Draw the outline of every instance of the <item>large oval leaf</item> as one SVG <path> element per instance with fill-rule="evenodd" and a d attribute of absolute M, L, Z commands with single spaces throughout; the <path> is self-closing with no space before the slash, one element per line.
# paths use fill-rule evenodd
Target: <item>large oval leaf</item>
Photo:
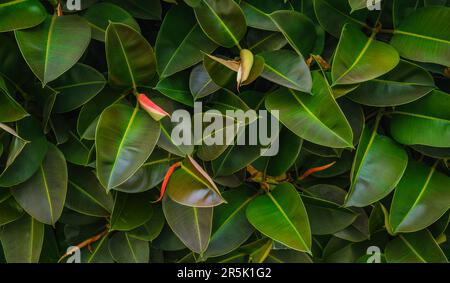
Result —
<path fill-rule="evenodd" d="M 193 96 L 195 100 L 205 97 L 219 90 L 221 88 L 216 84 L 215 84 L 209 75 L 203 64 L 200 64 L 193 68 L 190 75 L 189 84 L 190 91 Z"/>
<path fill-rule="evenodd" d="M 343 0 L 313 0 L 315 13 L 320 24 L 325 30 L 337 38 L 341 35 L 341 31 L 345 24 L 351 23 L 360 27 L 366 27 L 365 20 L 368 10 L 364 9 L 354 12 L 350 14 L 350 7 L 347 1 Z"/>
<path fill-rule="evenodd" d="M 353 91 L 348 94 L 347 97 L 356 102 L 361 104 L 380 107 L 385 106 L 395 106 L 408 103 L 418 99 L 429 93 L 434 87 L 433 77 L 424 69 L 416 65 L 406 61 L 401 60 L 399 64 L 392 70 L 388 73 L 378 78 L 365 82 L 360 85 Z"/>
<path fill-rule="evenodd" d="M 6 225 L 0 229 L 0 239 L 6 259 L 8 263 L 36 263 L 39 261 L 44 239 L 44 225 L 28 215 L 25 215 L 18 220 Z"/>
<path fill-rule="evenodd" d="M 113 199 L 111 194 L 107 194 L 104 188 L 101 186 L 96 177 L 92 172 L 82 167 L 74 166 L 69 166 L 69 184 L 65 206 L 73 210 L 83 214 L 98 217 L 106 217 L 111 214 L 113 206 Z"/>
<path fill-rule="evenodd" d="M 172 200 L 186 206 L 201 207 L 211 207 L 219 205 L 224 202 L 219 190 L 214 182 L 208 174 L 204 170 L 192 157 L 188 156 L 188 158 L 182 163 L 181 168 L 176 171 L 171 177 L 167 188 L 168 194 Z"/>
<path fill-rule="evenodd" d="M 28 117 L 17 122 L 17 134 L 22 138 L 14 137 L 12 142 L 4 171 L 0 174 L 0 187 L 11 187 L 20 184 L 28 179 L 37 171 L 43 160 L 46 154 L 48 146 L 48 142 L 43 134 L 38 121 L 31 117 Z M 25 142 L 24 139 L 31 142 Z"/>
<path fill-rule="evenodd" d="M 450 94 L 438 90 L 434 90 L 429 94 L 422 98 L 411 103 L 397 107 L 393 113 L 390 125 L 391 133 L 395 140 L 403 144 L 410 145 L 423 145 L 437 147 L 450 147 Z"/>
<path fill-rule="evenodd" d="M 450 34 L 447 32 L 450 28 L 450 7 L 435 7 L 431 6 L 416 10 L 403 20 L 398 28 L 394 30 L 394 35 L 391 40 L 391 44 L 396 48 L 402 57 L 413 60 L 423 62 L 429 62 L 446 66 L 450 66 Z"/>
<path fill-rule="evenodd" d="M 23 208 L 29 214 L 39 221 L 46 224 L 53 225 L 57 222 L 61 215 L 63 210 L 66 197 L 68 181 L 67 165 L 63 154 L 54 145 L 50 144 L 44 160 L 35 174 L 25 182 L 14 187 L 11 192 L 14 197 Z"/>
<path fill-rule="evenodd" d="M 37 0 L 20 0 L 22 1 L 13 0 L 9 1 L 7 0 L 0 3 L 0 32 L 4 32 L 22 29 L 30 28 L 40 24 L 44 21 L 47 16 L 47 13 L 44 6 Z"/>
<path fill-rule="evenodd" d="M 277 186 L 273 191 L 258 197 L 249 203 L 246 210 L 247 218 L 252 225 L 262 233 L 275 240 L 293 249 L 310 253 L 311 247 L 311 233 L 310 226 L 306 210 L 300 196 L 293 185 L 289 183 L 284 183 Z"/>
<path fill-rule="evenodd" d="M 311 73 L 302 56 L 291 51 L 287 50 L 278 50 L 274 51 L 270 51 L 259 54 L 265 61 L 264 70 L 261 76 L 266 79 L 280 85 L 293 89 L 309 93 L 311 91 L 312 85 Z"/>
<path fill-rule="evenodd" d="M 110 21 L 112 22 L 125 24 L 140 32 L 140 26 L 132 16 L 125 10 L 120 7 L 110 3 L 98 3 L 88 8 L 83 16 L 89 23 L 91 27 L 92 34 L 92 38 L 101 41 L 105 41 L 105 33 Z"/>
<path fill-rule="evenodd" d="M 166 77 L 183 70 L 203 60 L 203 53 L 211 53 L 217 46 L 203 32 L 197 22 L 191 9 L 189 9 L 182 5 L 172 7 L 166 15 L 159 31 L 155 46 L 156 57 L 157 61 L 157 69 L 160 77 Z"/>
<path fill-rule="evenodd" d="M 422 230 L 422 231 L 410 234 L 404 234 L 400 235 L 396 238 L 388 243 L 385 250 L 386 260 L 390 263 L 449 263 L 445 255 L 431 234 L 428 230 Z"/>
<path fill-rule="evenodd" d="M 450 186 L 450 178 L 436 170 L 436 165 L 430 168 L 424 164 L 410 161 L 404 175 L 396 188 L 391 206 L 390 215 L 390 224 L 395 232 L 413 232 L 418 231 L 427 227 L 439 219 L 450 207 L 450 193 L 448 189 Z"/>
<path fill-rule="evenodd" d="M 188 248 L 197 253 L 202 254 L 205 252 L 208 246 L 211 233 L 212 225 L 213 208 L 201 208 L 185 206 L 177 203 L 171 200 L 166 196 L 163 200 L 163 209 L 167 222 L 172 230 L 177 236 Z"/>
<path fill-rule="evenodd" d="M 85 51 L 90 41 L 91 35 L 90 27 L 85 19 L 75 15 L 63 16 L 59 17 L 55 15 L 53 16 L 48 16 L 44 23 L 31 29 L 16 31 L 15 33 L 18 44 L 23 56 L 33 72 L 41 81 L 44 85 L 54 80 L 64 73 L 77 63 Z"/>
<path fill-rule="evenodd" d="M 87 65 L 78 63 L 71 69 L 49 85 L 58 92 L 53 107 L 53 113 L 62 113 L 71 111 L 85 104 L 101 91 L 106 84 L 105 77 L 95 69 Z"/>
<path fill-rule="evenodd" d="M 222 46 L 227 47 L 239 46 L 239 42 L 246 33 L 247 25 L 245 17 L 239 5 L 234 0 L 202 0 L 199 6 L 195 7 L 194 9 L 196 17 L 202 29 L 213 41 Z"/>
<path fill-rule="evenodd" d="M 361 207 L 369 205 L 381 199 L 386 196 L 393 190 L 400 180 L 406 168 L 408 161 L 408 157 L 404 149 L 389 138 L 385 136 L 377 134 L 377 128 L 371 131 L 367 127 L 363 132 L 356 154 L 353 164 L 351 174 L 351 186 L 345 202 L 345 206 L 354 206 Z"/>
<path fill-rule="evenodd" d="M 24 213 L 24 211 L 17 202 L 10 194 L 10 193 L 6 191 L 8 194 L 6 199 L 0 199 L 0 226 L 3 226 L 9 223 L 13 222 L 18 219 L 21 218 Z"/>
<path fill-rule="evenodd" d="M 160 132 L 159 123 L 155 122 L 148 114 L 138 108 L 132 108 L 128 106 L 116 104 L 106 109 L 102 114 L 100 118 L 96 133 L 97 165 L 97 175 L 102 185 L 109 190 L 123 183 L 137 171 L 140 167 L 148 158 L 152 152 L 159 136 Z"/>
<path fill-rule="evenodd" d="M 248 203 L 254 199 L 255 193 L 248 189 L 244 188 L 239 188 L 232 191 L 228 191 L 223 194 L 223 198 L 227 199 L 228 203 L 215 208 L 213 222 L 212 232 L 209 245 L 205 255 L 209 257 L 214 257 L 224 255 L 236 249 L 248 239 L 254 231 L 253 228 L 248 221 L 245 213 Z"/>
<path fill-rule="evenodd" d="M 0 75 L 0 122 L 11 122 L 19 120 L 29 115 L 17 101 L 11 96 L 9 91 L 2 77 Z"/>
<path fill-rule="evenodd" d="M 330 87 L 324 77 L 316 71 L 313 75 L 313 82 L 312 95 L 282 88 L 272 93 L 266 97 L 265 106 L 270 111 L 279 110 L 279 119 L 290 130 L 300 137 L 317 144 L 337 148 L 353 147 L 353 135 L 352 130 L 347 120 L 334 99 Z M 327 108 L 326 112 L 321 110 Z"/>
<path fill-rule="evenodd" d="M 107 57 L 109 81 L 112 85 L 119 87 L 136 89 L 139 86 L 149 86 L 156 73 L 156 59 L 151 46 L 143 36 L 139 32 L 124 24 L 118 23 L 110 23 L 106 31 L 106 57 Z"/>
<path fill-rule="evenodd" d="M 116 192 L 113 209 L 110 222 L 111 225 L 110 230 L 123 231 L 129 231 L 134 229 L 144 224 L 152 217 L 153 213 L 153 206 L 150 204 L 152 195 L 147 192 L 138 194 L 129 194 L 118 192 Z"/>
<path fill-rule="evenodd" d="M 375 32 L 368 38 L 354 25 L 348 24 L 343 27 L 342 33 L 333 61 L 331 74 L 332 74 L 333 85 L 343 85 L 360 83 L 366 81 L 376 78 L 392 70 L 399 62 L 399 56 L 396 50 L 390 45 L 380 41 L 375 40 Z"/>
<path fill-rule="evenodd" d="M 278 27 L 272 20 L 269 14 L 278 10 L 288 10 L 292 9 L 291 4 L 282 1 L 262 0 L 248 0 L 240 2 L 242 3 L 240 4 L 248 24 L 248 26 L 256 28 L 265 30 L 278 31 Z"/>
<path fill-rule="evenodd" d="M 150 250 L 148 242 L 136 239 L 129 236 L 128 233 L 119 232 L 115 234 L 109 239 L 108 243 L 110 252 L 115 261 L 119 263 L 148 263 L 149 261 Z"/>

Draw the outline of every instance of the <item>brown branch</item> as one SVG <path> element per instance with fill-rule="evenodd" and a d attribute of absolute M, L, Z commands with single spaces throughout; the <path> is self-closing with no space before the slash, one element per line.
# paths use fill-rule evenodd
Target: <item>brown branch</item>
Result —
<path fill-rule="evenodd" d="M 91 252 L 91 245 L 101 239 L 108 234 L 108 228 L 100 233 L 84 241 L 77 245 L 76 244 L 76 248 L 74 248 L 64 254 L 58 261 L 58 263 L 62 262 L 67 256 L 72 255 L 75 251 L 77 249 L 81 250 L 83 248 L 87 246 Z"/>

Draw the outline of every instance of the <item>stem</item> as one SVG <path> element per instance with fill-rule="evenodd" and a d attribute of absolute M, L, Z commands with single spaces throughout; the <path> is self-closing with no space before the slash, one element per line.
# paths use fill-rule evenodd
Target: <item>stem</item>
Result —
<path fill-rule="evenodd" d="M 76 246 L 77 248 L 81 250 L 81 249 L 94 243 L 101 239 L 108 234 L 108 228 L 100 233 L 84 241 L 77 245 Z M 58 263 L 60 263 L 68 256 L 75 252 L 75 249 L 72 250 L 67 252 L 58 260 Z"/>

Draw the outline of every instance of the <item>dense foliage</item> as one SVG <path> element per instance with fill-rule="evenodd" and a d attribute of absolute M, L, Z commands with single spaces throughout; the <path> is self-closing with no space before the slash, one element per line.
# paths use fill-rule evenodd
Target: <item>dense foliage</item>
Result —
<path fill-rule="evenodd" d="M 65 1 L 0 0 L 0 262 L 58 262 L 71 258 L 69 247 L 79 246 L 82 262 L 364 262 L 381 252 L 381 262 L 447 262 L 450 250 L 447 243 L 450 201 L 450 101 L 448 78 L 450 74 L 450 8 L 447 0 L 386 0 L 368 9 L 366 0 L 81 0 L 81 11 L 71 11 Z M 203 110 L 218 109 L 217 119 L 227 119 L 225 110 L 279 110 L 280 131 L 276 135 L 281 148 L 276 156 L 261 156 L 263 145 L 175 145 L 170 134 L 177 124 L 167 115 L 180 108 L 192 113 L 196 101 L 203 102 Z"/>

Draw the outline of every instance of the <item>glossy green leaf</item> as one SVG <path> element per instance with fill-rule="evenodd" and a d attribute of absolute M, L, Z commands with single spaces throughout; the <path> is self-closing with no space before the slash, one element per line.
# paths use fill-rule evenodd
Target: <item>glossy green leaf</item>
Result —
<path fill-rule="evenodd" d="M 62 213 L 67 193 L 68 179 L 67 167 L 65 159 L 62 153 L 53 145 L 50 144 L 45 158 L 36 173 L 29 179 L 25 182 L 14 187 L 11 192 L 14 197 L 24 210 L 34 218 L 40 222 L 54 226 L 58 220 Z"/>
<path fill-rule="evenodd" d="M 411 60 L 422 62 L 427 62 L 449 66 L 450 64 L 450 35 L 446 32 L 450 27 L 450 7 L 435 7 L 432 6 L 418 9 L 412 13 L 401 22 L 398 28 L 394 30 L 394 35 L 391 40 L 391 44 L 398 50 L 401 56 Z"/>
<path fill-rule="evenodd" d="M 270 51 L 279 50 L 287 44 L 287 41 L 283 34 L 279 32 L 271 32 L 254 29 L 248 31 L 247 37 L 247 41 L 248 49 L 257 54 L 266 51 Z"/>
<path fill-rule="evenodd" d="M 150 250 L 148 242 L 136 239 L 129 236 L 128 233 L 119 232 L 113 235 L 109 240 L 108 244 L 111 255 L 117 263 L 148 263 Z"/>
<path fill-rule="evenodd" d="M 306 16 L 298 12 L 294 11 L 279 10 L 270 14 L 270 18 L 274 23 L 280 32 L 282 32 L 288 42 L 295 51 L 299 54 L 304 56 L 308 56 L 313 50 L 316 40 L 316 33 L 314 23 Z"/>
<path fill-rule="evenodd" d="M 418 99 L 428 94 L 434 87 L 434 82 L 432 76 L 424 69 L 414 64 L 401 60 L 399 64 L 390 72 L 380 77 L 361 84 L 353 91 L 348 94 L 347 97 L 354 101 L 365 105 L 381 107 L 384 106 L 395 106 L 408 103 Z"/>
<path fill-rule="evenodd" d="M 97 174 L 101 184 L 108 190 L 120 185 L 133 175 L 148 158 L 153 150 L 159 136 L 160 126 L 149 115 L 138 108 L 132 108 L 128 106 L 116 104 L 106 109 L 102 114 L 100 118 L 96 133 L 97 163 Z"/>
<path fill-rule="evenodd" d="M 38 263 L 41 252 L 44 238 L 44 225 L 26 214 L 23 217 L 11 223 L 6 225 L 0 229 L 0 239 L 6 259 L 8 263 Z"/>
<path fill-rule="evenodd" d="M 140 19 L 151 20 L 157 20 L 161 19 L 162 8 L 161 5 L 161 1 L 157 0 L 130 0 L 126 1 L 120 0 L 109 0 L 107 1 L 112 2 L 120 6 L 131 13 L 135 17 Z"/>
<path fill-rule="evenodd" d="M 93 5 L 81 15 L 88 21 L 91 28 L 92 38 L 104 42 L 105 40 L 105 34 L 110 21 L 116 23 L 122 23 L 127 25 L 140 32 L 140 27 L 136 21 L 127 11 L 116 5 L 109 3 L 98 3 Z"/>
<path fill-rule="evenodd" d="M 239 42 L 246 33 L 247 25 L 245 17 L 239 5 L 234 0 L 203 0 L 198 6 L 194 8 L 195 15 L 200 26 L 207 36 L 213 40 L 213 41 L 222 46 L 227 47 L 239 46 Z"/>
<path fill-rule="evenodd" d="M 385 253 L 387 262 L 392 263 L 448 263 L 448 260 L 437 243 L 428 230 L 422 230 L 422 231 L 410 234 L 402 234 L 387 244 Z"/>
<path fill-rule="evenodd" d="M 333 60 L 332 69 L 332 75 L 333 85 L 343 85 L 359 83 L 371 80 L 389 72 L 399 63 L 399 56 L 396 50 L 391 46 L 375 39 L 375 32 L 368 38 L 354 25 L 349 24 L 344 26 L 340 40 Z"/>
<path fill-rule="evenodd" d="M 256 28 L 265 30 L 278 31 L 278 27 L 272 20 L 269 14 L 278 10 L 290 10 L 292 9 L 290 4 L 285 2 L 280 1 L 262 0 L 248 0 L 244 1 L 241 1 L 241 7 L 245 16 L 248 26 Z"/>
<path fill-rule="evenodd" d="M 211 53 L 217 46 L 204 34 L 196 20 L 192 11 L 184 6 L 180 5 L 172 7 L 165 17 L 158 34 L 155 47 L 157 63 L 157 68 L 158 72 L 161 77 L 166 77 L 190 67 L 203 60 L 203 53 Z"/>
<path fill-rule="evenodd" d="M 132 230 L 127 232 L 128 236 L 144 241 L 152 241 L 156 239 L 161 233 L 164 227 L 165 221 L 164 215 L 160 207 L 155 209 L 153 214 L 151 218 L 144 224 Z"/>
<path fill-rule="evenodd" d="M 214 212 L 212 232 L 210 238 L 210 242 L 205 255 L 209 257 L 214 257 L 224 255 L 236 249 L 250 237 L 254 230 L 248 221 L 245 213 L 247 205 L 256 197 L 255 193 L 246 188 L 238 188 L 232 191 L 228 191 L 223 194 L 223 198 L 227 199 L 228 203 L 217 207 Z"/>
<path fill-rule="evenodd" d="M 39 124 L 34 118 L 30 117 L 23 119 L 17 123 L 17 134 L 22 138 L 14 138 L 12 142 L 11 149 L 7 159 L 5 170 L 0 175 L 0 187 L 11 187 L 19 184 L 30 178 L 39 168 L 46 154 L 48 146 L 48 142 L 43 134 Z M 31 142 L 28 143 L 23 141 L 23 139 Z"/>
<path fill-rule="evenodd" d="M 215 84 L 209 75 L 203 64 L 199 64 L 191 70 L 189 81 L 189 85 L 190 91 L 193 96 L 195 100 L 205 97 L 219 90 L 221 88 L 216 84 Z"/>
<path fill-rule="evenodd" d="M 0 32 L 4 32 L 22 29 L 30 28 L 40 24 L 44 21 L 47 15 L 45 8 L 38 0 L 23 0 L 19 1 L 15 0 L 9 1 L 2 1 L 0 4 Z"/>
<path fill-rule="evenodd" d="M 192 157 L 188 156 L 188 158 L 182 162 L 181 168 L 176 171 L 170 178 L 167 188 L 167 193 L 172 200 L 183 205 L 195 207 L 213 207 L 221 204 L 225 201 L 220 192 L 217 186 L 208 174 Z"/>
<path fill-rule="evenodd" d="M 450 178 L 437 170 L 436 165 L 431 167 L 421 163 L 410 161 L 404 175 L 397 186 L 392 203 L 390 213 L 390 222 L 394 232 L 413 232 L 418 231 L 427 227 L 439 219 L 449 208 L 450 194 L 447 189 L 450 185 Z"/>
<path fill-rule="evenodd" d="M 265 67 L 261 76 L 266 79 L 282 86 L 287 87 L 292 89 L 309 93 L 312 87 L 312 81 L 310 71 L 303 58 L 303 57 L 289 50 L 278 50 L 276 51 L 269 51 L 258 54 L 265 59 Z"/>
<path fill-rule="evenodd" d="M 18 44 L 23 56 L 31 69 L 44 85 L 56 79 L 76 64 L 83 54 L 88 46 L 91 36 L 91 32 L 87 21 L 80 17 L 75 15 L 71 15 L 59 17 L 55 15 L 53 16 L 48 16 L 46 20 L 40 25 L 31 29 L 16 31 L 15 33 Z"/>
<path fill-rule="evenodd" d="M 450 147 L 450 94 L 438 90 L 434 90 L 429 94 L 422 98 L 406 105 L 395 108 L 390 125 L 391 132 L 394 139 L 403 144 L 410 145 L 423 145 L 437 147 Z"/>
<path fill-rule="evenodd" d="M 299 195 L 294 186 L 288 183 L 279 185 L 271 192 L 258 197 L 248 204 L 246 214 L 249 221 L 254 227 L 267 236 L 293 249 L 310 253 L 311 245 L 311 233 L 309 221 L 305 207 Z"/>
<path fill-rule="evenodd" d="M 53 109 L 53 113 L 62 113 L 70 111 L 80 107 L 90 100 L 104 88 L 106 82 L 102 74 L 93 68 L 83 64 L 76 64 L 75 66 L 56 80 L 51 83 L 50 85 L 54 90 L 58 92 Z"/>
<path fill-rule="evenodd" d="M 366 26 L 365 22 L 368 10 L 364 9 L 354 12 L 350 14 L 350 7 L 347 1 L 337 0 L 313 0 L 314 6 L 314 10 L 318 21 L 323 28 L 332 35 L 338 39 L 341 34 L 341 32 L 345 24 L 350 23 L 362 27 Z"/>
<path fill-rule="evenodd" d="M 6 86 L 5 82 L 0 75 L 0 122 L 11 122 L 19 120 L 29 115 L 23 108 L 9 93 L 9 91 Z"/>
<path fill-rule="evenodd" d="M 193 97 L 189 89 L 189 74 L 186 72 L 181 72 L 174 75 L 165 78 L 159 81 L 155 88 L 158 91 L 164 95 L 172 100 L 176 101 L 188 106 L 192 107 L 194 106 Z"/>
<path fill-rule="evenodd" d="M 0 198 L 0 227 L 12 222 L 13 222 L 18 219 L 21 218 L 24 213 L 23 209 L 21 207 L 9 193 L 8 192 L 7 199 L 1 200 Z"/>
<path fill-rule="evenodd" d="M 150 84 L 156 73 L 156 59 L 151 46 L 143 36 L 139 32 L 124 24 L 118 23 L 110 23 L 106 31 L 106 56 L 108 64 L 108 69 L 109 81 L 112 85 L 123 88 L 131 88 L 135 89 L 139 86 L 146 86 Z"/>
<path fill-rule="evenodd" d="M 265 102 L 266 108 L 270 111 L 279 110 L 280 121 L 289 129 L 297 135 L 302 138 L 317 144 L 338 148 L 352 147 L 353 134 L 350 125 L 332 95 L 330 87 L 328 83 L 319 72 L 313 73 L 313 80 L 312 95 L 305 93 L 297 92 L 290 89 L 280 89 L 268 95 Z M 327 110 L 326 112 L 322 111 L 324 106 Z"/>
<path fill-rule="evenodd" d="M 152 217 L 153 211 L 153 207 L 151 204 L 152 199 L 151 194 L 147 193 L 133 194 L 128 194 L 117 192 L 115 196 L 113 209 L 110 222 L 111 225 L 110 230 L 121 231 L 129 231 L 134 229 L 142 225 L 148 221 Z"/>
<path fill-rule="evenodd" d="M 406 168 L 408 161 L 408 156 L 403 148 L 388 137 L 378 134 L 376 129 L 372 130 L 365 128 L 359 144 L 353 164 L 351 174 L 351 186 L 344 205 L 361 207 L 369 205 L 385 197 L 393 190 L 400 180 Z"/>
<path fill-rule="evenodd" d="M 111 194 L 107 194 L 104 188 L 100 184 L 93 173 L 83 167 L 73 166 L 69 166 L 69 175 L 68 188 L 65 206 L 80 213 L 97 217 L 108 217 L 112 211 L 113 205 L 113 198 Z"/>
<path fill-rule="evenodd" d="M 197 253 L 202 254 L 205 252 L 208 246 L 211 233 L 212 225 L 213 208 L 201 208 L 185 206 L 177 203 L 171 200 L 166 196 L 163 200 L 163 211 L 168 224 L 173 231 L 177 236 L 188 248 Z"/>

